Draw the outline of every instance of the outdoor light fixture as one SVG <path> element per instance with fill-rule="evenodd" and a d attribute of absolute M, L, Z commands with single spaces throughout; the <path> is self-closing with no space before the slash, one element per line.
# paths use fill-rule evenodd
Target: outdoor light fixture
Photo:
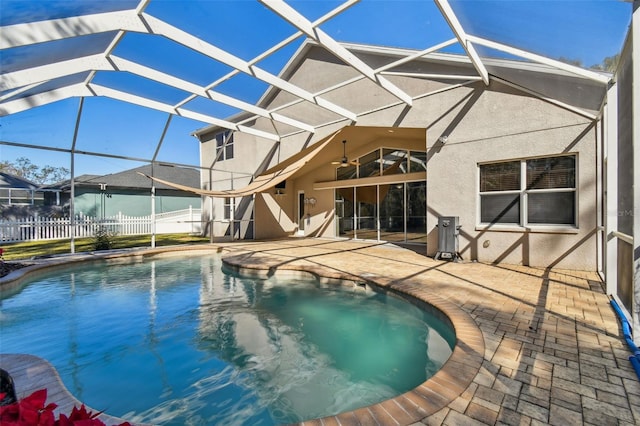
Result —
<path fill-rule="evenodd" d="M 275 195 L 279 197 L 279 196 L 283 196 L 285 195 L 286 181 L 284 181 L 277 183 L 275 186 Z"/>
<path fill-rule="evenodd" d="M 317 201 L 315 197 L 309 197 L 304 199 L 304 204 L 309 206 L 314 207 Z"/>
<path fill-rule="evenodd" d="M 448 136 L 447 135 L 443 135 L 438 138 L 439 143 L 446 144 L 448 140 Z"/>

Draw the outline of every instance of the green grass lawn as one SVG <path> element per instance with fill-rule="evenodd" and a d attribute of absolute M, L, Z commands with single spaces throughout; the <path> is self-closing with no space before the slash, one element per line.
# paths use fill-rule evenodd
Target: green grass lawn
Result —
<path fill-rule="evenodd" d="M 16 243 L 8 243 L 0 245 L 4 252 L 3 256 L 4 260 L 26 260 L 33 257 L 50 255 L 71 253 L 71 244 L 69 240 L 48 240 L 44 241 L 32 241 Z M 156 236 L 156 247 L 162 246 L 186 244 L 209 243 L 209 237 L 194 236 L 187 234 L 161 234 Z M 116 249 L 140 247 L 151 247 L 151 235 L 135 235 L 133 236 L 113 236 L 109 237 L 112 249 Z M 82 252 L 95 251 L 96 238 L 79 238 L 75 240 L 75 252 L 78 253 Z"/>

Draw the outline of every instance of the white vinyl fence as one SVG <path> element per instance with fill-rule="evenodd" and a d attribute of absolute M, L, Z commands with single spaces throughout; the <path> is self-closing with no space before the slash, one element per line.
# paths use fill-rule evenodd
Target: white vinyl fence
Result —
<path fill-rule="evenodd" d="M 69 217 L 45 217 L 35 216 L 16 220 L 8 220 L 0 219 L 0 242 L 14 242 L 40 240 L 71 239 L 71 221 Z M 101 228 L 118 235 L 129 235 L 152 234 L 153 222 L 151 216 L 127 216 L 120 213 L 115 216 L 102 218 L 79 215 L 75 217 L 75 238 L 90 237 L 95 236 L 95 231 Z M 180 233 L 200 234 L 202 230 L 201 215 L 201 209 L 188 209 L 158 214 L 155 215 L 155 234 Z"/>

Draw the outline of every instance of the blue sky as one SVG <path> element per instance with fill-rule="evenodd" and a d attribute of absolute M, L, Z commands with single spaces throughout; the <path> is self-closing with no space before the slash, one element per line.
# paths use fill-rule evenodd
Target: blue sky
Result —
<path fill-rule="evenodd" d="M 451 0 L 451 4 L 467 32 L 550 57 L 578 60 L 587 67 L 599 63 L 606 57 L 617 54 L 622 46 L 630 19 L 631 3 L 617 0 Z M 251 0 L 152 0 L 146 12 L 195 35 L 245 60 L 249 61 L 296 30 L 261 4 Z M 426 48 L 451 38 L 452 33 L 433 2 L 426 0 L 363 0 L 320 27 L 338 41 L 420 49 Z M 105 98 L 86 98 L 76 148 L 82 151 L 146 159 L 151 157 L 168 118 L 168 114 Z M 115 50 L 115 55 L 150 66 L 200 85 L 205 85 L 228 73 L 231 68 L 159 37 L 128 33 Z M 71 145 L 79 100 L 69 99 L 0 118 L 0 140 L 13 143 L 69 149 Z M 0 24 L 4 25 L 133 7 L 137 1 L 67 0 L 2 0 Z M 80 52 L 89 53 L 104 51 L 111 35 L 105 34 L 2 51 L 2 70 L 9 71 L 55 59 L 60 60 Z M 158 158 L 162 161 L 199 165 L 199 150 L 197 140 L 189 134 L 207 124 L 180 117 L 173 117 Z M 187 93 L 125 73 L 100 72 L 93 81 L 102 85 L 128 91 L 168 103 L 175 103 L 187 97 Z M 0 144 L 0 161 L 13 161 L 19 157 L 29 157 L 34 164 L 70 167 L 69 154 Z M 255 104 L 267 87 L 264 83 L 245 75 L 237 75 L 214 89 L 220 92 Z M 77 155 L 75 174 L 107 174 L 139 166 L 141 162 Z M 289 3 L 312 21 L 338 6 L 342 2 L 327 0 L 300 0 Z M 301 37 L 257 65 L 276 75 L 302 42 Z M 237 109 L 200 99 L 187 104 L 190 109 L 222 118 L 235 114 Z M 495 56 L 496 52 L 479 49 L 482 55 Z M 456 46 L 446 51 L 460 53 L 461 49 Z"/>

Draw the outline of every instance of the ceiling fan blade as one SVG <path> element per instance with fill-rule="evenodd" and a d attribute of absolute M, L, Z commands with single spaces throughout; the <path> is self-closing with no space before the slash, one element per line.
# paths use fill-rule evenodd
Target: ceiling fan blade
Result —
<path fill-rule="evenodd" d="M 349 161 L 346 155 L 346 140 L 343 140 L 343 156 L 341 160 L 339 161 L 332 161 L 331 164 L 334 165 L 338 165 L 341 167 L 347 167 L 351 165 L 355 165 L 353 161 Z"/>

